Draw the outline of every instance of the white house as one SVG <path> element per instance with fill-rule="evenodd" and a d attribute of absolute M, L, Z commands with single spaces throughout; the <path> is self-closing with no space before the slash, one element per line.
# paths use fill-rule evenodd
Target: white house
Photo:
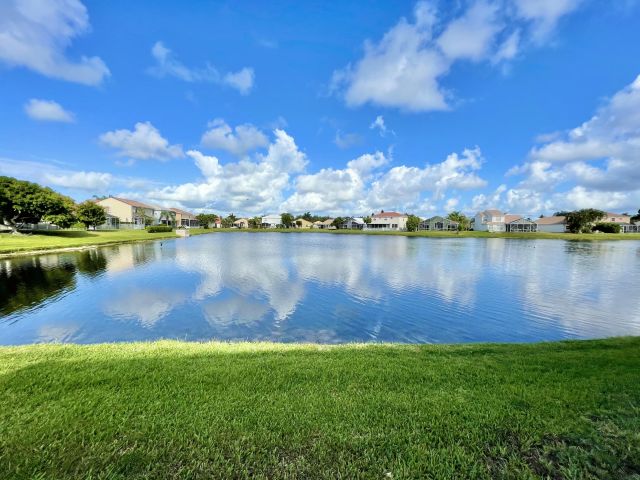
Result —
<path fill-rule="evenodd" d="M 347 217 L 341 226 L 342 229 L 364 229 L 366 228 L 366 224 L 363 219 L 364 218 L 358 217 Z"/>
<path fill-rule="evenodd" d="M 281 215 L 277 215 L 273 214 L 271 215 L 267 215 L 263 217 L 262 218 L 262 227 L 265 228 L 275 228 L 282 227 L 282 220 Z"/>
<path fill-rule="evenodd" d="M 565 216 L 552 216 L 548 217 L 543 217 L 534 221 L 538 226 L 538 232 L 557 233 L 565 233 L 567 230 L 567 224 Z"/>
<path fill-rule="evenodd" d="M 406 230 L 406 224 L 408 219 L 408 215 L 395 212 L 386 212 L 382 211 L 379 213 L 372 215 L 371 222 L 367 226 L 368 229 L 393 230 Z"/>
<path fill-rule="evenodd" d="M 478 231 L 499 232 L 506 232 L 505 214 L 498 210 L 490 209 L 479 212 L 475 215 L 474 222 L 474 230 Z"/>

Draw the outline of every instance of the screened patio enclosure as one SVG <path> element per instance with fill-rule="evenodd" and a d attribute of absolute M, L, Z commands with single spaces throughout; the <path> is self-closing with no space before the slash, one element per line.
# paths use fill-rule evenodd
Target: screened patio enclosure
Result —
<path fill-rule="evenodd" d="M 436 216 L 431 218 L 421 221 L 418 227 L 418 230 L 433 231 L 457 231 L 459 228 L 459 223 L 440 216 Z"/>
<path fill-rule="evenodd" d="M 538 225 L 530 219 L 525 218 L 521 218 L 510 223 L 506 224 L 506 232 L 516 233 L 519 232 L 527 232 L 525 233 L 537 232 Z"/>

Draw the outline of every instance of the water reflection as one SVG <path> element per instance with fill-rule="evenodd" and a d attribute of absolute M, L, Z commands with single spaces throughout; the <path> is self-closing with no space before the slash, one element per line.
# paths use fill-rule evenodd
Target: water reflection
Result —
<path fill-rule="evenodd" d="M 640 279 L 640 248 L 636 241 L 591 243 L 500 239 L 435 239 L 396 237 L 256 234 L 241 233 L 212 235 L 180 240 L 115 246 L 72 253 L 0 261 L 0 344 L 48 341 L 89 342 L 178 338 L 203 341 L 210 338 L 324 342 L 371 341 L 456 342 L 465 341 L 528 341 L 640 334 L 640 295 L 636 295 Z"/>

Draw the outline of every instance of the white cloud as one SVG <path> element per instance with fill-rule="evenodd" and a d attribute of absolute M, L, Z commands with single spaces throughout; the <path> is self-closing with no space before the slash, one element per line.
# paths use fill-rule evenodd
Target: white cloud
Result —
<path fill-rule="evenodd" d="M 582 2 L 582 0 L 514 0 L 518 14 L 523 18 L 533 22 L 532 28 L 534 40 L 539 42 L 545 40 L 551 33 L 560 19 L 564 16 L 576 10 Z"/>
<path fill-rule="evenodd" d="M 184 155 L 181 145 L 171 145 L 150 122 L 139 122 L 135 124 L 133 131 L 124 129 L 107 132 L 99 136 L 99 140 L 102 144 L 118 150 L 117 155 L 123 157 L 140 160 L 150 159 L 165 160 L 184 157 Z"/>
<path fill-rule="evenodd" d="M 171 76 L 190 83 L 199 82 L 205 82 L 218 84 L 228 86 L 238 91 L 241 95 L 248 95 L 254 86 L 255 75 L 252 68 L 245 67 L 236 72 L 231 72 L 221 73 L 212 65 L 208 63 L 202 68 L 191 68 L 186 66 L 178 60 L 171 50 L 165 46 L 162 42 L 158 41 L 152 46 L 151 53 L 156 62 L 155 66 L 151 67 L 148 71 L 152 74 L 159 77 Z"/>
<path fill-rule="evenodd" d="M 225 214 L 230 212 L 260 214 L 273 210 L 282 203 L 285 190 L 289 187 L 291 176 L 302 172 L 307 163 L 306 155 L 299 150 L 293 138 L 283 130 L 275 129 L 274 140 L 269 144 L 266 154 L 256 153 L 253 159 L 246 157 L 237 162 L 221 165 L 216 157 L 207 156 L 195 150 L 189 150 L 186 154 L 193 159 L 205 178 L 204 181 L 153 189 L 146 194 L 149 199 L 160 202 L 173 202 L 191 208 L 208 208 Z"/>
<path fill-rule="evenodd" d="M 343 133 L 338 130 L 335 135 L 334 142 L 339 148 L 343 149 L 347 149 L 361 144 L 363 140 L 362 136 L 356 133 Z"/>
<path fill-rule="evenodd" d="M 618 92 L 605 102 L 588 121 L 564 134 L 556 134 L 542 138 L 549 141 L 531 149 L 528 163 L 510 170 L 509 174 L 525 176 L 517 188 L 540 192 L 556 192 L 553 198 L 558 209 L 586 206 L 618 206 L 624 209 L 634 209 L 636 200 L 640 195 L 640 75 L 635 81 Z M 563 187 L 570 190 L 561 191 Z"/>
<path fill-rule="evenodd" d="M 255 78 L 254 69 L 246 67 L 234 73 L 231 72 L 224 75 L 223 81 L 225 84 L 235 89 L 243 95 L 249 94 L 253 87 Z"/>
<path fill-rule="evenodd" d="M 492 46 L 495 37 L 502 27 L 498 21 L 498 6 L 485 1 L 477 1 L 460 17 L 450 22 L 436 42 L 446 57 L 452 60 L 459 59 L 466 59 L 477 61 L 484 59 Z"/>
<path fill-rule="evenodd" d="M 208 124 L 209 129 L 203 134 L 201 141 L 202 146 L 209 148 L 225 150 L 237 156 L 242 156 L 257 149 L 268 145 L 268 140 L 265 134 L 251 124 L 239 125 L 232 129 L 223 119 L 216 119 Z"/>
<path fill-rule="evenodd" d="M 37 99 L 30 99 L 24 106 L 25 113 L 31 118 L 36 120 L 45 121 L 61 122 L 70 123 L 74 121 L 74 114 L 64 109 L 61 105 L 54 101 Z"/>
<path fill-rule="evenodd" d="M 78 60 L 70 59 L 66 52 L 75 38 L 90 30 L 89 18 L 85 6 L 78 0 L 21 0 L 3 2 L 0 6 L 0 61 L 13 67 L 24 67 L 46 76 L 87 85 L 99 85 L 111 73 L 100 57 L 81 56 Z"/>
<path fill-rule="evenodd" d="M 364 54 L 360 60 L 334 72 L 331 81 L 331 91 L 343 95 L 347 105 L 354 107 L 369 103 L 386 107 L 393 107 L 408 111 L 445 110 L 449 108 L 448 98 L 452 96 L 441 83 L 454 63 L 463 61 L 501 63 L 515 58 L 522 47 L 533 42 L 539 45 L 548 38 L 561 17 L 574 11 L 580 2 L 576 0 L 506 0 L 502 3 L 488 0 L 476 0 L 465 4 L 461 14 L 444 21 L 438 18 L 436 10 L 430 2 L 420 1 L 415 5 L 413 22 L 401 17 L 398 23 L 385 33 L 379 42 L 365 41 Z"/>
<path fill-rule="evenodd" d="M 378 115 L 375 119 L 371 124 L 369 128 L 375 130 L 376 128 L 379 132 L 380 136 L 384 137 L 385 136 L 387 132 L 387 128 L 384 119 L 382 115 Z"/>
<path fill-rule="evenodd" d="M 143 191 L 150 189 L 154 184 L 147 179 L 117 176 L 107 172 L 102 172 L 79 170 L 75 170 L 69 167 L 62 167 L 48 163 L 34 161 L 18 160 L 7 158 L 0 158 L 0 174 L 39 183 L 56 189 L 61 188 L 73 194 L 77 194 L 80 199 L 84 199 L 87 195 L 113 193 L 117 189 L 133 189 Z"/>
<path fill-rule="evenodd" d="M 104 192 L 113 184 L 113 175 L 103 172 L 92 172 L 78 171 L 80 172 L 56 173 L 47 173 L 43 176 L 46 184 L 73 189 L 78 189 L 96 192 Z"/>

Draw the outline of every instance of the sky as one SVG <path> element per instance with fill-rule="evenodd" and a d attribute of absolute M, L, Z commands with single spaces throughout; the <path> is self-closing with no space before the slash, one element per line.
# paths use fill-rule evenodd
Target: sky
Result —
<path fill-rule="evenodd" d="M 561 210 L 592 207 L 615 212 L 637 212 L 640 203 L 640 1 L 602 0 L 316 1 L 178 1 L 0 0 L 0 174 L 38 182 L 79 200 L 107 194 L 200 212 L 247 215 L 287 212 L 338 215 L 365 215 L 379 210 L 409 212 L 425 217 L 457 210 L 470 214 L 488 208 L 535 217 Z"/>

